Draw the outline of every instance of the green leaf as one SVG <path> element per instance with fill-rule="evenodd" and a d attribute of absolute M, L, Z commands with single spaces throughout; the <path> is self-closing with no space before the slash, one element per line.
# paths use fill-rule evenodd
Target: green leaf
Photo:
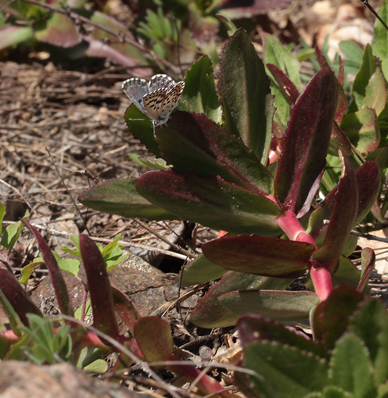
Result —
<path fill-rule="evenodd" d="M 221 98 L 226 129 L 232 134 L 241 138 L 245 145 L 252 150 L 257 157 L 263 164 L 267 162 L 268 154 L 272 133 L 272 121 L 274 109 L 272 103 L 272 97 L 270 93 L 269 80 L 265 72 L 264 66 L 256 52 L 247 33 L 240 28 L 230 39 L 224 48 L 221 60 L 218 86 L 219 94 Z"/>
<path fill-rule="evenodd" d="M 302 398 L 354 398 L 353 394 L 351 394 L 338 387 L 334 386 L 328 386 L 324 388 L 322 392 L 317 392 L 310 394 L 309 394 Z"/>
<path fill-rule="evenodd" d="M 82 193 L 79 197 L 80 202 L 86 206 L 109 214 L 115 214 L 130 218 L 134 217 L 145 218 L 151 220 L 157 220 L 176 219 L 176 216 L 151 203 L 138 193 L 134 186 L 135 179 L 115 179 L 95 185 Z"/>
<path fill-rule="evenodd" d="M 280 69 L 284 71 L 285 73 L 299 90 L 301 89 L 299 78 L 300 64 L 298 60 L 293 56 L 292 56 L 290 51 L 286 49 L 280 44 L 279 40 L 272 35 L 263 32 L 264 52 L 264 65 L 271 64 L 276 66 Z"/>
<path fill-rule="evenodd" d="M 186 83 L 182 98 L 180 109 L 205 114 L 207 118 L 212 120 L 218 124 L 220 124 L 222 120 L 222 109 L 215 88 L 213 68 L 210 60 L 207 56 L 203 56 L 194 63 L 186 73 L 185 82 Z"/>
<path fill-rule="evenodd" d="M 22 271 L 21 272 L 21 277 L 19 280 L 19 282 L 26 285 L 31 274 L 35 268 L 44 263 L 44 260 L 41 254 L 36 258 L 29 264 L 23 267 Z"/>
<path fill-rule="evenodd" d="M 224 268 L 217 265 L 208 260 L 203 254 L 183 269 L 182 282 L 182 286 L 187 286 L 209 282 L 218 279 L 222 276 L 227 272 Z"/>
<path fill-rule="evenodd" d="M 369 43 L 365 48 L 361 67 L 354 81 L 352 94 L 354 99 L 352 103 L 349 108 L 349 112 L 354 112 L 361 109 L 366 95 L 366 89 L 369 83 L 370 79 L 374 73 L 376 69 L 376 62 L 373 57 L 372 50 Z"/>
<path fill-rule="evenodd" d="M 0 203 L 0 235 L 2 232 L 2 226 L 3 220 L 6 210 L 6 206 L 4 204 Z"/>
<path fill-rule="evenodd" d="M 369 83 L 366 88 L 365 96 L 361 105 L 363 107 L 369 107 L 375 110 L 376 114 L 379 115 L 384 109 L 386 105 L 387 99 L 387 90 L 386 81 L 380 67 L 377 67 L 375 71 L 369 80 Z"/>
<path fill-rule="evenodd" d="M 382 65 L 382 69 L 386 79 L 388 78 L 388 33 L 383 25 L 376 18 L 373 40 L 372 48 L 373 50 L 373 54 L 379 58 Z M 387 1 L 382 1 L 379 15 L 386 23 L 388 20 L 388 5 Z"/>
<path fill-rule="evenodd" d="M 376 385 L 384 383 L 388 380 L 388 363 L 387 359 L 388 355 L 388 316 L 386 310 L 381 302 L 377 299 L 369 299 L 362 304 L 358 312 L 350 320 L 348 330 L 360 337 L 365 344 L 369 352 L 374 368 L 374 377 Z"/>
<path fill-rule="evenodd" d="M 355 43 L 351 41 L 341 41 L 339 44 L 339 48 L 340 50 L 345 56 L 347 58 L 355 63 L 359 63 L 357 64 L 359 65 L 358 70 L 361 66 L 362 59 L 363 55 L 363 52 L 361 48 Z"/>
<path fill-rule="evenodd" d="M 366 346 L 360 338 L 352 334 L 346 334 L 336 343 L 330 363 L 329 377 L 331 383 L 353 394 L 354 398 L 375 398 L 377 393 L 374 385 L 372 364 Z"/>
<path fill-rule="evenodd" d="M 57 253 L 53 251 L 53 254 L 58 264 L 59 268 L 63 271 L 67 272 L 75 276 L 77 276 L 80 269 L 80 261 L 73 259 L 67 258 L 69 259 L 62 259 Z"/>
<path fill-rule="evenodd" d="M 271 398 L 276 397 L 280 398 L 303 397 L 307 394 L 316 391 L 321 391 L 328 383 L 327 369 L 328 367 L 326 361 L 321 358 L 315 356 L 294 347 L 285 346 L 270 342 L 262 342 L 248 345 L 244 350 L 244 361 L 246 368 L 254 371 L 262 377 L 250 376 L 251 381 L 254 385 L 258 393 L 265 397 Z"/>
<path fill-rule="evenodd" d="M 341 127 L 344 131 L 346 135 L 359 152 L 367 154 L 374 151 L 379 146 L 380 138 L 380 132 L 375 109 L 364 108 L 354 113 L 349 114 L 342 120 Z"/>
<path fill-rule="evenodd" d="M 0 28 L 0 50 L 4 49 L 8 47 L 17 45 L 33 38 L 34 32 L 31 27 L 7 26 Z"/>
<path fill-rule="evenodd" d="M 285 322 L 290 322 L 299 321 L 304 319 L 308 319 L 311 309 L 319 303 L 319 298 L 314 292 L 295 291 L 253 290 L 245 291 L 239 290 L 221 295 L 218 300 L 226 309 L 239 315 L 250 314 L 255 314 L 275 320 Z"/>
<path fill-rule="evenodd" d="M 21 232 L 23 228 L 22 222 L 20 221 L 19 221 L 15 223 L 8 226 L 5 230 L 1 239 L 0 244 L 2 246 L 8 249 L 8 251 L 11 251 L 14 245 L 19 237 Z M 29 211 L 27 210 L 25 215 L 23 218 L 24 220 L 28 219 L 29 215 Z"/>

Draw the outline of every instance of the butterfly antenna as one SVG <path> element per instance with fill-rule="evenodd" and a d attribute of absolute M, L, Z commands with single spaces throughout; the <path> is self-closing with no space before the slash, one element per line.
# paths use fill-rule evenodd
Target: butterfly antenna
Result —
<path fill-rule="evenodd" d="M 387 25 L 374 9 L 369 3 L 368 0 L 361 0 L 363 3 L 372 13 L 382 24 L 387 31 L 388 31 L 388 27 Z"/>

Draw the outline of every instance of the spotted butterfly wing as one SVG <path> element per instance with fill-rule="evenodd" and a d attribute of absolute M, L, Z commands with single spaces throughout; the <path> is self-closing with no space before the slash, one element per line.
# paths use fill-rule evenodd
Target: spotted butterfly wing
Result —
<path fill-rule="evenodd" d="M 176 84 L 174 80 L 170 77 L 168 75 L 162 74 L 157 74 L 152 77 L 148 85 L 149 91 L 150 92 L 156 91 L 160 89 L 165 89 L 168 91 L 172 89 L 175 85 Z"/>
<path fill-rule="evenodd" d="M 183 90 L 184 90 L 185 85 L 186 84 L 182 81 L 176 84 L 167 94 L 163 101 L 161 106 L 160 119 L 165 120 L 167 121 L 172 111 L 176 108 L 180 101 Z"/>

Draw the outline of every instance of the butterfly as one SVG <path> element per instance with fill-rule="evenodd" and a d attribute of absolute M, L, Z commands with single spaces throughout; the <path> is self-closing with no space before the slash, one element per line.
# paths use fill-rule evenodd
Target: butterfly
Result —
<path fill-rule="evenodd" d="M 127 96 L 146 116 L 150 118 L 155 132 L 155 127 L 166 123 L 168 120 L 172 112 L 176 107 L 179 104 L 183 90 L 185 86 L 185 82 L 181 81 L 177 83 L 170 77 L 164 74 L 157 74 L 152 77 L 149 82 L 147 80 L 138 78 L 133 78 L 126 80 L 122 83 L 122 89 Z"/>

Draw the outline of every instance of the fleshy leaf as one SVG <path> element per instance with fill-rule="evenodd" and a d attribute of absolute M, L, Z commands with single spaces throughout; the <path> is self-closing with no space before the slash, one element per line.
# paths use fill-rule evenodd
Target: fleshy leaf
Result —
<path fill-rule="evenodd" d="M 134 334 L 134 324 L 141 316 L 130 300 L 125 293 L 122 292 L 118 289 L 112 286 L 112 296 L 113 294 L 114 305 L 116 312 L 125 323 L 128 327 L 132 335 Z"/>
<path fill-rule="evenodd" d="M 57 46 L 67 48 L 75 46 L 80 42 L 82 38 L 77 29 L 74 23 L 70 18 L 63 14 L 55 13 L 48 19 L 43 19 L 35 24 L 35 36 L 37 40 Z"/>
<path fill-rule="evenodd" d="M 74 316 L 73 310 L 69 298 L 66 285 L 63 276 L 52 252 L 45 241 L 36 229 L 30 223 L 25 220 L 20 220 L 28 227 L 35 237 L 38 243 L 40 249 L 43 255 L 44 260 L 49 271 L 51 279 L 60 310 L 65 315 L 72 317 Z"/>
<path fill-rule="evenodd" d="M 246 315 L 239 318 L 237 325 L 240 340 L 244 349 L 249 344 L 259 342 L 264 340 L 268 340 L 282 344 L 286 344 L 290 346 L 296 347 L 324 358 L 328 357 L 328 353 L 324 351 L 322 346 L 318 344 L 314 341 L 306 338 L 304 334 L 300 335 L 295 332 L 288 329 L 282 324 L 256 315 Z"/>
<path fill-rule="evenodd" d="M 174 170 L 195 172 L 200 175 L 206 175 L 215 177 L 219 176 L 225 180 L 239 185 L 253 192 L 269 195 L 272 191 L 273 179 L 271 175 L 252 152 L 237 138 L 227 133 L 227 131 L 201 114 L 190 114 L 182 112 L 176 112 L 170 119 L 168 127 L 156 131 L 156 140 L 163 156 L 169 164 L 174 165 Z"/>
<path fill-rule="evenodd" d="M 264 61 L 265 65 L 270 64 L 274 65 L 285 72 L 285 73 L 290 79 L 294 84 L 297 89 L 301 88 L 300 87 L 299 75 L 300 65 L 299 61 L 292 55 L 289 50 L 285 49 L 280 43 L 278 39 L 271 35 L 267 33 L 263 33 L 262 36 L 264 47 Z"/>
<path fill-rule="evenodd" d="M 341 123 L 341 127 L 344 131 L 346 135 L 359 152 L 368 154 L 378 148 L 380 140 L 380 131 L 376 114 L 374 109 L 365 108 L 346 116 Z"/>
<path fill-rule="evenodd" d="M 202 247 L 204 255 L 211 261 L 226 269 L 265 276 L 270 276 L 288 278 L 294 278 L 304 273 L 307 269 L 308 261 L 314 249 L 312 245 L 305 243 L 273 238 L 269 238 L 255 235 L 240 235 L 242 236 L 227 237 L 214 240 L 203 245 Z"/>
<path fill-rule="evenodd" d="M 316 261 L 318 267 L 324 265 L 328 270 L 333 270 L 341 254 L 357 215 L 358 205 L 358 189 L 357 180 L 349 159 L 346 157 L 342 157 L 343 167 L 343 176 L 340 181 L 335 197 L 335 202 L 324 242 L 320 248 L 312 255 L 314 262 L 313 267 Z"/>
<path fill-rule="evenodd" d="M 387 360 L 388 344 L 388 318 L 386 310 L 382 302 L 375 298 L 369 298 L 361 305 L 359 309 L 350 320 L 348 330 L 360 337 L 365 344 L 369 352 L 374 368 L 374 375 L 375 383 L 378 385 L 387 381 L 388 377 L 388 364 Z"/>
<path fill-rule="evenodd" d="M 317 73 L 300 96 L 291 111 L 291 116 L 283 140 L 282 153 L 279 160 L 275 182 L 275 193 L 278 203 L 286 210 L 292 211 L 300 215 L 304 214 L 309 210 L 312 197 L 318 187 L 316 183 L 324 169 L 337 105 L 337 81 L 333 73 L 328 68 Z"/>
<path fill-rule="evenodd" d="M 262 163 L 266 163 L 271 139 L 272 119 L 274 110 L 270 93 L 269 80 L 265 72 L 264 66 L 257 54 L 248 35 L 243 29 L 239 29 L 230 39 L 222 52 L 218 86 L 219 94 L 221 98 L 226 129 L 232 134 L 241 138 L 246 146 L 251 149 Z"/>
<path fill-rule="evenodd" d="M 209 282 L 219 278 L 224 275 L 227 271 L 222 267 L 213 263 L 207 259 L 203 254 L 194 261 L 184 268 L 182 278 L 182 286 L 186 286 L 203 283 Z"/>
<path fill-rule="evenodd" d="M 0 28 L 0 49 L 4 49 L 10 46 L 15 46 L 23 42 L 33 38 L 34 33 L 32 27 L 9 26 L 5 26 Z"/>
<path fill-rule="evenodd" d="M 349 323 L 349 319 L 359 304 L 363 299 L 363 295 L 349 287 L 343 286 L 333 290 L 327 299 L 318 305 L 313 314 L 312 324 L 315 340 L 321 343 L 328 349 L 332 349 L 334 346 L 336 341 L 345 331 Z"/>
<path fill-rule="evenodd" d="M 311 309 L 319 303 L 319 298 L 314 292 L 300 291 L 287 291 L 265 290 L 254 290 L 244 291 L 234 291 L 221 295 L 218 300 L 226 309 L 239 315 L 250 314 L 257 314 L 274 320 L 286 322 L 301 321 L 299 320 L 308 319 Z"/>
<path fill-rule="evenodd" d="M 222 115 L 222 109 L 216 92 L 212 65 L 210 60 L 207 56 L 203 56 L 192 65 L 186 73 L 185 82 L 186 83 L 180 108 L 181 110 L 185 110 L 197 113 L 203 113 L 209 119 L 219 124 L 221 123 Z"/>
<path fill-rule="evenodd" d="M 353 393 L 355 398 L 372 398 L 376 397 L 376 389 L 374 383 L 372 372 L 372 364 L 365 345 L 360 338 L 352 334 L 346 334 L 338 340 L 334 349 L 330 363 L 330 383 L 341 388 L 346 391 Z"/>
<path fill-rule="evenodd" d="M 39 309 L 30 299 L 25 291 L 15 277 L 7 270 L 3 268 L 0 268 L 0 290 L 2 294 L 0 296 L 0 301 L 4 311 L 8 317 L 15 333 L 18 334 L 18 328 L 20 320 L 25 326 L 29 325 L 27 314 L 32 313 L 41 316 L 43 316 Z M 6 298 L 4 299 L 2 295 Z"/>
<path fill-rule="evenodd" d="M 285 346 L 272 342 L 267 341 L 248 345 L 244 350 L 244 363 L 247 369 L 253 370 L 262 377 L 249 376 L 251 383 L 253 383 L 260 396 L 267 398 L 271 398 L 276 397 L 280 398 L 303 397 L 307 394 L 314 391 L 321 391 L 328 383 L 328 366 L 326 361 L 321 358 L 315 356 L 294 347 Z M 242 391 L 245 387 L 241 385 Z"/>
<path fill-rule="evenodd" d="M 106 268 L 105 262 L 100 251 L 94 242 L 86 235 L 80 235 L 79 241 L 82 258 L 86 273 L 93 312 L 93 321 L 96 328 L 109 336 L 116 338 L 119 334 L 115 313 L 111 288 Z"/>
<path fill-rule="evenodd" d="M 144 218 L 152 220 L 158 220 L 175 219 L 176 217 L 157 206 L 149 202 L 137 192 L 134 186 L 135 179 L 115 179 L 100 183 L 82 192 L 79 197 L 79 201 L 88 207 L 107 213 L 120 215 L 126 217 L 133 217 Z"/>
<path fill-rule="evenodd" d="M 372 48 L 373 50 L 373 54 L 379 58 L 381 62 L 382 66 L 382 70 L 385 76 L 388 76 L 388 33 L 384 26 L 376 18 L 373 40 Z M 379 15 L 384 21 L 388 21 L 388 4 L 384 0 L 381 4 Z"/>
<path fill-rule="evenodd" d="M 173 352 L 173 342 L 170 329 L 170 326 L 168 322 L 161 318 L 148 316 L 150 317 L 142 317 L 135 323 L 134 332 L 135 337 L 140 349 L 148 362 L 166 361 Z"/>
<path fill-rule="evenodd" d="M 234 184 L 225 181 L 220 178 L 199 176 L 191 173 L 176 172 L 172 170 L 145 173 L 136 180 L 135 186 L 139 193 L 151 202 L 169 212 L 176 214 L 179 218 L 194 221 L 213 228 L 239 233 L 255 233 L 272 236 L 279 234 L 277 219 L 280 214 L 278 207 L 270 200 L 261 195 L 257 195 Z"/>
<path fill-rule="evenodd" d="M 361 105 L 363 107 L 368 107 L 374 109 L 378 116 L 384 109 L 386 105 L 387 97 L 387 90 L 386 81 L 380 67 L 377 67 L 375 71 L 371 77 L 368 84 L 366 88 L 365 96 Z"/>
<path fill-rule="evenodd" d="M 284 279 L 263 277 L 241 273 L 231 271 L 224 275 L 218 283 L 210 289 L 206 296 L 199 300 L 191 315 L 191 322 L 198 326 L 207 328 L 231 326 L 236 323 L 239 316 L 223 307 L 217 298 L 225 293 L 237 290 L 264 289 L 285 289 L 289 284 L 289 279 Z"/>
<path fill-rule="evenodd" d="M 289 77 L 279 68 L 275 65 L 271 64 L 266 64 L 267 67 L 275 79 L 280 88 L 284 93 L 288 100 L 290 105 L 294 104 L 299 96 L 299 91 Z"/>
<path fill-rule="evenodd" d="M 349 112 L 354 112 L 358 110 L 362 109 L 365 97 L 368 84 L 377 67 L 376 62 L 373 56 L 371 46 L 367 44 L 364 51 L 361 67 L 356 76 L 353 85 L 352 93 L 353 97 L 353 101 L 349 108 Z"/>

